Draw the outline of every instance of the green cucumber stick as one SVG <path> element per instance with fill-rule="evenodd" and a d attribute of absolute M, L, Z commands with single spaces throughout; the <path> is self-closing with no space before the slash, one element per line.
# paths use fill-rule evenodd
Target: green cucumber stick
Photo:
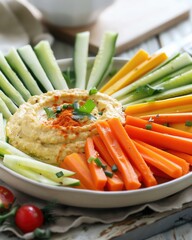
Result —
<path fill-rule="evenodd" d="M 6 58 L 8 62 L 11 67 L 17 74 L 22 80 L 24 84 L 29 91 L 32 95 L 38 95 L 42 94 L 42 92 L 39 87 L 37 83 L 31 74 L 28 70 L 18 53 L 16 49 L 14 48 L 12 48 L 6 56 Z"/>
<path fill-rule="evenodd" d="M 0 140 L 2 141 L 6 141 L 6 135 L 4 122 L 3 115 L 4 114 L 0 113 Z"/>
<path fill-rule="evenodd" d="M 8 119 L 12 116 L 11 112 L 10 111 L 3 100 L 0 98 L 0 110 L 3 115 L 3 118 Z"/>
<path fill-rule="evenodd" d="M 10 82 L 21 95 L 26 102 L 31 96 L 30 92 L 28 91 L 22 82 L 17 75 L 12 69 L 6 60 L 3 54 L 0 51 L 0 68 L 2 72 L 5 76 Z"/>
<path fill-rule="evenodd" d="M 0 90 L 0 97 L 5 103 L 12 114 L 14 114 L 17 110 L 18 108 L 9 97 L 6 96 L 3 91 Z"/>
<path fill-rule="evenodd" d="M 38 59 L 50 81 L 55 89 L 59 90 L 68 89 L 68 87 L 66 81 L 63 76 L 63 75 L 55 58 L 54 54 L 48 41 L 40 41 L 34 48 L 34 50 L 36 54 Z"/>
<path fill-rule="evenodd" d="M 39 61 L 31 45 L 28 45 L 21 47 L 18 49 L 17 49 L 23 61 L 30 70 L 37 80 L 44 88 L 47 91 L 53 91 L 54 89 L 46 74 Z"/>

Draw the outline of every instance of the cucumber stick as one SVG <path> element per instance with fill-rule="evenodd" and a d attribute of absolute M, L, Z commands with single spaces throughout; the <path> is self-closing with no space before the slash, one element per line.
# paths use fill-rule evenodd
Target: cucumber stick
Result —
<path fill-rule="evenodd" d="M 88 80 L 87 89 L 89 90 L 94 87 L 97 87 L 99 84 L 103 79 L 111 64 L 115 51 L 116 42 L 118 35 L 117 33 L 113 32 L 106 32 L 104 35 L 100 45 L 99 50 L 94 62 L 93 67 Z"/>
<path fill-rule="evenodd" d="M 14 147 L 8 143 L 0 140 L 0 155 L 4 155 L 7 154 L 11 155 L 15 155 L 27 158 L 30 158 L 30 156 L 29 156 L 18 149 Z"/>
<path fill-rule="evenodd" d="M 4 94 L 5 93 L 0 90 L 0 97 L 5 103 L 8 108 L 13 115 L 17 110 L 19 108 L 13 103 L 11 99 Z"/>
<path fill-rule="evenodd" d="M 11 68 L 7 61 L 6 60 L 3 54 L 0 51 L 0 68 L 2 72 L 5 76 L 15 88 L 21 95 L 26 102 L 31 96 L 30 92 L 28 91 L 16 74 Z"/>
<path fill-rule="evenodd" d="M 3 161 L 4 165 L 11 168 L 14 164 L 14 170 L 19 169 L 25 169 L 35 173 L 35 174 L 39 174 L 46 178 L 47 178 L 56 183 L 64 185 L 74 185 L 79 183 L 79 180 L 72 178 L 71 177 L 71 182 L 69 176 L 74 175 L 74 172 L 58 167 L 45 163 L 36 160 L 23 157 L 21 157 L 13 155 L 4 155 L 4 157 Z"/>
<path fill-rule="evenodd" d="M 39 61 L 36 55 L 33 50 L 33 49 L 30 45 L 26 45 L 26 46 L 19 48 L 18 51 L 23 61 L 30 70 L 37 80 L 43 86 L 46 91 L 53 91 L 54 89 L 46 74 L 44 70 L 39 62 Z"/>
<path fill-rule="evenodd" d="M 139 79 L 125 87 L 113 94 L 111 96 L 118 99 L 127 94 L 133 91 L 139 87 L 148 84 L 150 84 L 155 81 L 159 80 L 159 79 L 164 77 L 169 74 L 174 72 L 190 64 L 192 64 L 192 60 L 191 56 L 187 53 L 183 53 L 174 59 L 170 62 L 153 72 Z"/>
<path fill-rule="evenodd" d="M 0 87 L 7 96 L 18 106 L 19 106 L 25 102 L 25 100 L 23 99 L 21 95 L 12 85 L 7 79 L 1 71 L 0 73 Z"/>
<path fill-rule="evenodd" d="M 3 116 L 5 119 L 9 119 L 12 115 L 10 111 L 4 101 L 0 98 L 0 110 L 3 115 Z"/>
<path fill-rule="evenodd" d="M 76 88 L 85 89 L 86 87 L 86 81 L 87 65 L 88 53 L 89 43 L 89 39 L 90 33 L 88 32 L 81 32 L 83 33 L 78 33 L 76 36 L 74 50 L 74 68 L 76 81 L 75 86 Z"/>
<path fill-rule="evenodd" d="M 28 70 L 27 68 L 20 57 L 16 49 L 14 48 L 12 48 L 6 56 L 6 58 L 9 64 L 12 68 L 18 75 L 22 80 L 24 84 L 29 91 L 32 95 L 40 95 L 42 92 L 37 84 L 35 80 L 31 74 Z"/>
<path fill-rule="evenodd" d="M 5 142 L 6 140 L 6 135 L 4 122 L 3 115 L 4 114 L 0 113 L 0 140 Z"/>
<path fill-rule="evenodd" d="M 66 82 L 64 78 L 56 60 L 53 52 L 48 41 L 40 41 L 34 48 L 34 50 L 36 54 L 38 59 L 50 81 L 55 89 L 59 90 L 68 89 L 67 83 Z"/>

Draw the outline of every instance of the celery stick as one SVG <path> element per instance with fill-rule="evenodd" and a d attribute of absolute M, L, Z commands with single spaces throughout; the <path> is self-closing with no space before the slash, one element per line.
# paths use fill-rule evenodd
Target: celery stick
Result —
<path fill-rule="evenodd" d="M 13 103 L 11 99 L 4 94 L 5 93 L 0 90 L 0 97 L 5 103 L 12 114 L 13 114 L 17 111 L 18 107 Z"/>
<path fill-rule="evenodd" d="M 176 97 L 185 95 L 192 94 L 192 84 L 188 84 L 180 87 L 168 90 L 158 94 L 153 95 L 153 96 L 141 99 L 136 101 L 123 104 L 124 107 L 127 107 L 128 105 L 132 105 L 141 103 L 146 102 L 151 102 L 153 101 L 166 99 Z"/>
<path fill-rule="evenodd" d="M 55 89 L 61 90 L 65 89 L 69 89 L 68 88 L 67 84 L 64 78 L 56 60 L 53 52 L 48 41 L 40 41 L 34 48 L 34 49 L 38 59 L 50 81 Z"/>
<path fill-rule="evenodd" d="M 139 79 L 125 87 L 118 91 L 113 94 L 112 93 L 112 97 L 119 99 L 121 97 L 133 91 L 139 87 L 147 84 L 151 84 L 152 82 L 156 81 L 161 78 L 182 68 L 190 64 L 192 64 L 192 60 L 191 56 L 187 53 L 182 53 L 181 55 L 174 59 L 170 62 L 153 72 Z"/>
<path fill-rule="evenodd" d="M 9 64 L 12 68 L 18 75 L 20 77 L 27 88 L 32 95 L 38 95 L 42 94 L 42 92 L 37 84 L 35 80 L 23 62 L 15 48 L 12 48 L 6 56 L 6 58 Z"/>
<path fill-rule="evenodd" d="M 30 45 L 26 45 L 26 46 L 19 48 L 18 51 L 22 59 L 28 68 L 36 78 L 39 82 L 44 88 L 47 91 L 53 91 L 54 89 L 46 74 L 44 70 L 39 62 L 39 61 L 36 55 L 33 50 L 33 49 Z"/>
<path fill-rule="evenodd" d="M 3 115 L 4 114 L 0 113 L 0 140 L 5 142 L 6 140 L 6 135 L 4 123 Z"/>
<path fill-rule="evenodd" d="M 4 73 L 0 72 L 0 87 L 9 98 L 12 99 L 13 102 L 18 106 L 19 106 L 25 102 L 25 101 L 22 97 L 20 93 L 14 88 L 3 74 Z"/>
<path fill-rule="evenodd" d="M 27 158 L 32 158 L 18 149 L 14 147 L 8 143 L 0 140 L 0 155 L 4 155 L 3 156 L 6 154 L 21 156 Z"/>
<path fill-rule="evenodd" d="M 88 32 L 81 32 L 83 33 L 78 33 L 76 36 L 75 42 L 74 53 L 74 66 L 76 81 L 75 87 L 77 88 L 84 89 L 86 88 L 86 83 L 87 65 L 88 53 L 89 41 L 89 37 L 90 33 Z"/>
<path fill-rule="evenodd" d="M 5 58 L 3 54 L 0 51 L 0 68 L 3 73 L 5 76 L 11 83 L 15 88 L 21 95 L 26 102 L 30 97 L 31 95 L 30 93 L 23 84 L 21 80 L 18 77 L 14 71 L 13 71 L 8 63 Z"/>
<path fill-rule="evenodd" d="M 100 45 L 99 50 L 94 62 L 93 67 L 88 80 L 87 89 L 89 90 L 94 87 L 97 87 L 106 75 L 106 73 L 111 65 L 113 56 L 114 56 L 116 42 L 118 35 L 116 32 L 106 32 L 103 37 L 102 41 Z"/>
<path fill-rule="evenodd" d="M 0 112 L 4 115 L 2 116 L 6 119 L 9 119 L 12 115 L 10 111 L 4 101 L 0 98 Z"/>

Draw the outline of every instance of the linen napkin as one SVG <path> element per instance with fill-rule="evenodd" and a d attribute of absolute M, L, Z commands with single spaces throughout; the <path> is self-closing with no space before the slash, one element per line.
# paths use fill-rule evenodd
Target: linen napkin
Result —
<path fill-rule="evenodd" d="M 36 10 L 32 10 L 32 6 L 23 0 L 0 0 L 0 14 L 1 18 L 0 23 L 0 50 L 5 55 L 12 46 L 17 48 L 21 46 L 25 45 L 29 43 L 33 45 L 34 44 L 41 40 L 48 40 L 51 44 L 53 41 L 53 37 L 48 33 L 46 31 L 40 21 L 41 17 L 40 13 L 36 12 Z"/>
<path fill-rule="evenodd" d="M 100 223 L 105 224 L 110 224 L 119 222 L 125 220 L 132 219 L 126 228 L 127 232 L 128 231 L 144 224 L 150 224 L 154 222 L 163 216 L 169 215 L 170 213 L 182 208 L 184 204 L 192 203 L 192 186 L 180 192 L 171 196 L 158 201 L 153 202 L 136 206 L 119 208 L 109 209 L 95 209 L 74 207 L 62 205 L 59 204 L 54 206 L 52 213 L 56 221 L 43 226 L 45 228 L 50 230 L 53 235 L 56 234 L 62 236 L 69 231 L 82 225 L 83 224 L 87 224 L 87 226 L 91 226 L 90 224 Z M 0 185 L 6 186 L 8 188 L 13 191 L 16 197 L 15 205 L 21 205 L 25 203 L 34 204 L 41 208 L 45 207 L 48 203 L 46 201 L 38 199 L 20 192 L 7 186 L 4 182 L 0 181 Z M 33 239 L 34 237 L 33 233 L 23 234 L 14 226 L 9 224 L 5 221 L 3 225 L 0 226 L 0 232 L 12 233 L 20 239 L 27 239 L 25 240 Z M 135 217 L 134 218 L 135 214 L 142 213 L 145 209 L 149 209 L 153 212 L 153 217 Z M 50 239 L 54 239 L 53 237 Z"/>

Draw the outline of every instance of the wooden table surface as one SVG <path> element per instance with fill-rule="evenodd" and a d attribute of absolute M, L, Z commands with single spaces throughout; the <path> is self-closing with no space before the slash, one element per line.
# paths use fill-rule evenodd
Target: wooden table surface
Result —
<path fill-rule="evenodd" d="M 146 50 L 151 54 L 158 50 L 158 49 L 176 41 L 178 41 L 184 37 L 192 33 L 192 21 L 191 16 L 190 18 L 182 22 L 168 30 L 159 34 L 158 36 L 153 37 L 131 49 L 129 49 L 125 52 L 117 56 L 127 59 L 131 57 L 138 49 L 142 48 Z M 70 231 L 61 238 L 60 236 L 53 239 L 72 240 L 102 240 L 113 239 L 113 231 L 118 231 L 117 229 L 111 228 L 111 225 L 97 224 L 95 225 L 82 226 L 71 231 Z M 146 240 L 192 240 L 192 221 L 183 225 L 174 228 L 170 230 L 151 237 Z M 63 42 L 56 40 L 53 46 L 54 51 L 57 59 L 67 58 L 73 56 L 73 47 Z M 124 238 L 123 233 L 122 236 L 114 239 L 121 240 L 132 240 L 131 238 L 129 239 Z M 111 236 L 109 233 L 109 228 L 111 232 Z M 191 3 L 192 5 L 192 0 L 189 0 Z"/>

